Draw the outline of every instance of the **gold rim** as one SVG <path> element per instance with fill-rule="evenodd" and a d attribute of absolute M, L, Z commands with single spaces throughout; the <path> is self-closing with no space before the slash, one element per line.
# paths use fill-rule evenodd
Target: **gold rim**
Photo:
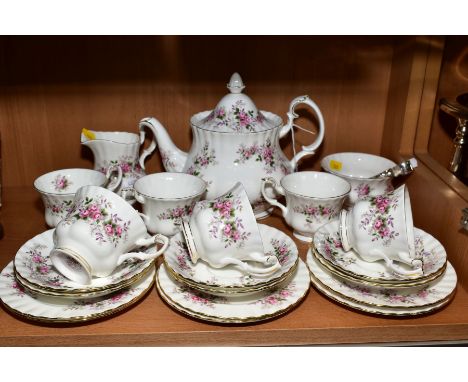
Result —
<path fill-rule="evenodd" d="M 369 308 L 363 307 L 358 307 L 349 305 L 333 296 L 331 296 L 321 289 L 329 290 L 331 292 L 335 292 L 329 288 L 321 282 L 316 277 L 311 275 L 311 279 L 312 283 L 319 292 L 328 298 L 336 302 L 349 308 L 368 313 L 387 316 L 395 316 L 399 317 L 406 316 L 413 316 L 425 314 L 433 312 L 442 308 L 448 304 L 453 298 L 456 293 L 456 287 L 454 290 L 447 298 L 441 301 L 432 309 L 425 310 L 418 312 L 395 313 L 378 311 L 369 306 Z M 393 309 L 397 308 L 391 307 Z"/>
<path fill-rule="evenodd" d="M 327 260 L 318 252 L 312 243 L 310 247 L 312 253 L 317 260 L 328 270 L 336 276 L 341 277 L 350 281 L 361 283 L 372 286 L 388 287 L 397 288 L 403 288 L 423 285 L 430 282 L 434 281 L 436 279 L 446 270 L 447 262 L 436 272 L 427 277 L 418 279 L 416 281 L 400 282 L 403 281 L 398 279 L 399 283 L 381 280 L 368 277 L 354 276 L 355 274 L 351 272 L 348 273 L 341 269 L 342 268 L 338 269 Z"/>
<path fill-rule="evenodd" d="M 256 284 L 251 287 L 245 286 L 240 287 L 234 286 L 225 286 L 210 284 L 202 282 L 196 282 L 181 275 L 168 264 L 166 260 L 165 256 L 163 256 L 163 262 L 166 267 L 171 275 L 176 279 L 181 282 L 186 284 L 196 289 L 209 291 L 219 293 L 233 294 L 237 293 L 241 294 L 253 291 L 259 291 L 267 289 L 283 281 L 291 275 L 297 269 L 299 262 L 299 256 L 297 257 L 295 262 L 287 272 L 275 278 L 265 282 Z"/>
<path fill-rule="evenodd" d="M 281 310 L 276 312 L 269 315 L 253 316 L 240 319 L 241 318 L 222 318 L 215 316 L 202 314 L 194 311 L 189 308 L 182 307 L 177 303 L 172 300 L 162 289 L 159 283 L 158 269 L 155 276 L 155 282 L 156 288 L 161 298 L 171 307 L 179 312 L 183 313 L 187 316 L 203 320 L 208 321 L 219 323 L 250 323 L 260 321 L 262 321 L 280 316 L 294 309 L 304 300 L 308 293 L 310 288 L 310 283 L 304 294 L 293 304 Z"/>
<path fill-rule="evenodd" d="M 325 288 L 330 291 L 335 293 L 345 299 L 361 304 L 373 307 L 389 308 L 396 309 L 400 309 L 402 310 L 410 308 L 423 308 L 437 305 L 441 303 L 451 296 L 454 295 L 456 288 L 448 295 L 435 302 L 430 303 L 422 305 L 412 306 L 396 306 L 381 304 L 377 304 L 369 302 L 362 301 L 352 297 L 346 295 L 341 292 L 334 289 L 330 286 L 325 284 L 314 274 L 309 267 L 309 272 L 314 279 L 318 282 Z"/>
<path fill-rule="evenodd" d="M 50 317 L 36 316 L 29 314 L 21 312 L 9 306 L 2 301 L 3 306 L 9 311 L 17 315 L 30 320 L 35 321 L 49 323 L 80 323 L 101 318 L 109 316 L 119 312 L 133 305 L 145 297 L 152 288 L 155 281 L 154 276 L 153 279 L 148 287 L 137 296 L 128 302 L 114 309 L 100 313 L 93 314 L 85 316 L 78 316 L 64 319 L 60 318 L 55 319 Z"/>
<path fill-rule="evenodd" d="M 66 293 L 72 296 L 78 296 L 82 294 L 105 291 L 110 287 L 108 286 L 104 286 L 92 288 L 78 288 L 73 290 L 62 288 L 51 288 L 46 286 L 40 285 L 34 282 L 29 280 L 25 277 L 20 274 L 16 269 L 15 261 L 13 261 L 13 266 L 15 274 L 19 275 L 23 279 L 33 286 L 41 290 L 42 291 L 60 293 L 60 295 L 65 295 L 62 293 Z M 135 281 L 141 273 L 151 268 L 152 265 L 154 265 L 154 260 L 149 262 L 147 267 L 143 268 L 141 272 L 135 274 L 129 279 L 123 280 L 116 284 L 111 284 L 111 288 L 123 288 L 122 284 L 127 286 Z"/>
<path fill-rule="evenodd" d="M 33 289 L 25 283 L 29 282 L 23 278 L 16 272 L 16 268 L 13 266 L 14 270 L 16 279 L 22 287 L 31 292 L 37 294 L 41 294 L 47 296 L 55 297 L 78 298 L 88 298 L 97 297 L 97 295 L 106 292 L 103 296 L 117 291 L 125 288 L 140 281 L 151 272 L 152 268 L 148 267 L 128 280 L 126 282 L 111 288 L 100 291 L 93 292 L 87 293 L 61 293 L 51 292 L 47 290 L 43 290 L 39 288 Z"/>

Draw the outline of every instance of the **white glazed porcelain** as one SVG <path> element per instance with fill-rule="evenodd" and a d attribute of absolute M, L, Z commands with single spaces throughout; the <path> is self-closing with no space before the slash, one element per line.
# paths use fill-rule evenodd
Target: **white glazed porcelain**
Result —
<path fill-rule="evenodd" d="M 333 283 L 337 282 L 327 272 L 320 268 L 319 264 L 315 262 L 310 250 L 307 255 L 307 264 L 309 268 L 312 283 L 316 289 L 329 298 L 347 307 L 368 313 L 387 316 L 411 316 L 425 314 L 433 312 L 447 305 L 452 299 L 453 293 L 449 294 L 448 297 L 437 303 L 429 305 L 415 306 L 408 304 L 410 306 L 402 306 L 392 307 L 385 303 L 384 306 L 378 305 L 372 305 L 360 302 L 350 296 L 336 292 L 331 288 Z M 452 281 L 455 277 L 455 285 L 456 283 L 456 274 L 450 265 L 450 278 Z M 398 294 L 390 294 L 386 295 L 391 298 L 392 296 L 398 298 Z"/>
<path fill-rule="evenodd" d="M 417 275 L 402 275 L 388 268 L 383 261 L 368 262 L 364 260 L 353 250 L 345 251 L 340 238 L 339 229 L 339 221 L 335 220 L 319 228 L 314 237 L 313 244 L 318 260 L 333 272 L 352 280 L 364 282 L 377 285 L 387 285 L 391 284 L 405 287 L 405 284 L 418 285 L 433 279 L 442 273 L 447 263 L 447 255 L 445 250 L 441 243 L 431 235 L 417 228 L 414 229 L 415 249 L 417 258 L 421 258 L 423 265 L 423 274 L 419 276 Z M 402 262 L 400 266 L 408 271 L 413 269 Z"/>
<path fill-rule="evenodd" d="M 248 273 L 263 274 L 274 273 L 281 267 L 276 256 L 272 255 L 265 255 L 262 239 L 250 204 L 245 190 L 241 183 L 237 183 L 234 187 L 221 196 L 213 200 L 205 200 L 197 203 L 190 218 L 182 223 L 182 230 L 187 243 L 191 259 L 195 264 L 200 258 L 215 268 L 222 268 L 233 264 L 237 265 L 244 271 Z M 265 267 L 254 267 L 245 261 L 252 261 L 261 263 Z"/>
<path fill-rule="evenodd" d="M 387 266 L 395 272 L 404 275 L 422 275 L 422 260 L 416 257 L 413 222 L 409 195 L 406 185 L 402 186 L 390 193 L 368 198 L 355 203 L 351 210 L 342 210 L 340 214 L 340 236 L 344 251 L 354 248 L 364 260 L 369 262 L 384 260 Z M 406 263 L 414 268 L 408 271 L 397 265 L 393 261 Z"/>
<path fill-rule="evenodd" d="M 91 298 L 65 298 L 48 296 L 44 296 L 38 293 L 31 293 L 25 290 L 18 282 L 15 277 L 12 261 L 2 271 L 0 275 L 0 299 L 8 310 L 24 318 L 36 321 L 55 323 L 76 323 L 88 321 L 108 316 L 116 313 L 132 305 L 145 296 L 146 292 L 150 290 L 154 281 L 155 271 L 154 267 L 140 280 L 126 288 L 103 296 Z"/>
<path fill-rule="evenodd" d="M 445 300 L 454 292 L 457 282 L 457 277 L 453 266 L 448 262 L 447 268 L 443 275 L 433 281 L 423 285 L 404 288 L 396 288 L 380 286 L 371 286 L 343 279 L 328 272 L 313 255 L 309 252 L 307 256 L 307 264 L 310 270 L 317 279 L 329 288 L 343 297 L 370 306 L 379 306 L 392 308 L 423 307 L 437 304 Z"/>
<path fill-rule="evenodd" d="M 136 181 L 134 185 L 134 197 L 143 207 L 143 214 L 141 214 L 149 232 L 154 233 L 160 233 L 167 236 L 172 236 L 179 232 L 182 219 L 191 215 L 194 206 L 197 201 L 201 199 L 206 190 L 207 185 L 203 180 L 195 176 L 183 173 L 172 173 L 164 172 L 145 176 Z"/>
<path fill-rule="evenodd" d="M 132 188 L 136 180 L 145 175 L 144 168 L 144 162 L 146 157 L 151 154 L 155 147 L 153 144 L 139 156 L 140 146 L 144 143 L 145 137 L 145 132 L 141 131 L 139 137 L 136 133 L 122 132 L 111 132 L 95 131 L 83 129 L 81 136 L 81 144 L 90 148 L 94 156 L 94 169 L 105 173 L 110 166 L 120 166 L 123 176 L 120 187 L 114 191 L 118 193 L 122 196 L 126 196 L 125 191 Z M 132 203 L 134 199 L 127 200 Z"/>
<path fill-rule="evenodd" d="M 270 289 L 292 274 L 297 264 L 298 258 L 298 250 L 294 242 L 289 236 L 275 228 L 262 224 L 258 224 L 259 229 L 266 255 L 273 255 L 277 257 L 281 267 L 276 272 L 265 275 L 247 275 L 235 265 L 230 265 L 220 269 L 214 268 L 202 261 L 193 264 L 186 244 L 181 233 L 174 236 L 170 239 L 170 243 L 164 254 L 164 261 L 169 271 L 175 278 L 192 287 L 214 294 L 230 295 L 239 294 L 243 295 L 261 290 Z"/>
<path fill-rule="evenodd" d="M 328 172 L 343 178 L 349 182 L 351 186 L 351 191 L 348 198 L 350 206 L 358 201 L 369 197 L 382 195 L 393 190 L 392 182 L 392 178 L 370 179 L 370 177 L 374 176 L 387 169 L 397 165 L 392 161 L 379 156 L 363 153 L 346 152 L 328 155 L 321 160 L 321 167 Z"/>
<path fill-rule="evenodd" d="M 137 258 L 141 260 L 153 259 L 165 251 L 168 244 L 168 237 L 158 234 L 149 238 L 144 222 L 135 209 L 118 195 L 103 188 L 94 186 L 87 186 L 79 189 L 75 196 L 73 208 L 63 220 L 57 225 L 54 237 L 54 248 L 51 252 L 50 257 L 52 263 L 58 271 L 71 280 L 84 285 L 91 284 L 92 276 L 99 277 L 105 277 L 111 274 L 115 268 L 129 258 Z M 149 246 L 160 242 L 163 246 L 156 253 L 149 253 L 141 252 L 137 247 Z M 128 252 L 136 248 L 136 252 Z"/>
<path fill-rule="evenodd" d="M 294 236 L 303 241 L 310 242 L 317 229 L 336 217 L 340 211 L 346 198 L 350 191 L 350 184 L 346 181 L 334 175 L 321 172 L 309 171 L 305 171 L 287 175 L 281 179 L 280 184 L 273 178 L 268 177 L 262 180 L 262 194 L 266 201 L 271 204 L 280 208 L 287 224 L 291 226 L 294 230 Z M 266 185 L 272 185 L 277 194 L 286 196 L 286 206 L 274 199 L 268 196 L 265 189 Z"/>
<path fill-rule="evenodd" d="M 125 285 L 131 284 L 150 268 L 154 262 L 151 260 L 142 261 L 137 259 L 129 259 L 120 265 L 107 277 L 92 278 L 91 283 L 87 285 L 78 284 L 64 277 L 53 265 L 50 259 L 50 254 L 54 247 L 54 242 L 53 237 L 55 230 L 50 229 L 34 237 L 23 244 L 16 254 L 14 260 L 14 264 L 16 275 L 24 281 L 32 288 L 39 290 L 42 294 L 55 295 L 66 295 L 82 297 L 86 296 L 95 295 L 99 293 L 109 293 L 109 291 L 121 289 Z M 156 247 L 150 247 L 145 250 L 149 253 L 156 253 Z"/>
<path fill-rule="evenodd" d="M 76 168 L 59 170 L 43 174 L 34 181 L 34 187 L 40 193 L 45 206 L 45 219 L 47 224 L 51 227 L 55 227 L 67 214 L 72 207 L 74 197 L 76 192 L 80 187 L 89 185 L 104 186 L 109 182 L 112 173 L 117 172 L 117 178 L 106 186 L 113 192 L 120 185 L 122 178 L 122 173 L 121 169 L 115 166 L 111 166 L 103 173 L 93 170 Z"/>
<path fill-rule="evenodd" d="M 309 272 L 305 263 L 300 258 L 297 268 L 291 278 L 275 288 L 243 296 L 216 296 L 196 290 L 171 278 L 164 266 L 159 267 L 156 277 L 156 286 L 162 299 L 176 310 L 194 318 L 221 323 L 244 323 L 264 320 L 279 316 L 293 309 L 305 298 L 310 287 L 310 279 Z"/>
<path fill-rule="evenodd" d="M 244 185 L 257 218 L 268 216 L 267 206 L 261 198 L 260 180 L 268 175 L 278 180 L 295 169 L 299 160 L 305 156 L 314 154 L 322 142 L 324 134 L 324 121 L 318 106 L 307 96 L 296 97 L 289 105 L 288 122 L 284 126 L 281 117 L 269 112 L 258 110 L 251 98 L 241 92 L 245 88 L 239 75 L 235 72 L 228 85 L 229 92 L 217 105 L 214 110 L 201 112 L 193 115 L 190 122 L 193 134 L 193 145 L 188 153 L 182 151 L 174 145 L 162 124 L 155 118 L 143 118 L 140 123 L 140 129 L 150 128 L 154 135 L 153 147 L 158 143 L 165 171 L 189 173 L 203 178 L 208 184 L 207 198 L 212 199 L 224 193 L 239 181 Z M 292 160 L 288 160 L 281 150 L 279 140 L 293 130 L 294 120 L 298 116 L 294 109 L 300 104 L 305 104 L 312 109 L 318 120 L 318 133 L 313 143 L 307 146 L 303 146 L 301 151 L 294 156 Z"/>

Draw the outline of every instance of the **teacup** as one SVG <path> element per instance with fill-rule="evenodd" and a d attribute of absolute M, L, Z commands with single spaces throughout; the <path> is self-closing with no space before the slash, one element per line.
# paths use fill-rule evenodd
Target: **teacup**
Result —
<path fill-rule="evenodd" d="M 276 271 L 281 267 L 276 256 L 265 255 L 263 244 L 255 217 L 246 192 L 242 184 L 238 182 L 228 192 L 213 200 L 197 202 L 190 218 L 182 222 L 182 231 L 184 235 L 192 262 L 196 263 L 200 258 L 215 268 L 221 268 L 231 264 L 239 266 L 242 270 L 249 274 L 270 274 Z M 265 267 L 252 266 L 248 261 L 259 262 Z"/>
<path fill-rule="evenodd" d="M 133 194 L 136 200 L 143 205 L 143 214 L 141 214 L 149 232 L 154 233 L 161 233 L 167 236 L 172 236 L 179 232 L 181 224 L 183 219 L 191 215 L 194 206 L 197 201 L 201 199 L 207 188 L 207 184 L 200 178 L 189 174 L 164 172 L 144 176 L 135 182 Z"/>
<path fill-rule="evenodd" d="M 381 172 L 396 165 L 393 161 L 376 155 L 361 153 L 345 152 L 328 155 L 321 160 L 321 166 L 325 171 L 338 176 L 348 181 L 351 185 L 351 191 L 349 195 L 348 200 L 350 206 L 358 201 L 366 198 L 384 194 L 393 191 L 392 178 L 387 178 L 369 179 Z"/>
<path fill-rule="evenodd" d="M 384 260 L 387 266 L 396 273 L 403 275 L 422 275 L 422 260 L 416 257 L 414 235 L 414 231 L 410 200 L 407 188 L 403 185 L 394 191 L 385 195 L 374 196 L 356 203 L 351 210 L 342 210 L 340 214 L 340 233 L 343 249 L 348 251 L 354 248 L 365 261 L 372 262 L 380 260 Z M 414 268 L 410 271 L 406 271 L 394 263 L 394 261 L 406 263 Z"/>
<path fill-rule="evenodd" d="M 351 187 L 348 182 L 336 176 L 322 172 L 310 171 L 303 171 L 290 174 L 285 176 L 281 179 L 280 184 L 273 178 L 266 178 L 262 180 L 262 194 L 266 201 L 272 205 L 280 208 L 287 224 L 291 226 L 294 230 L 293 235 L 302 241 L 311 242 L 314 234 L 320 227 L 336 217 L 339 213 L 347 196 L 349 195 Z M 286 202 L 286 206 L 282 204 L 273 198 L 270 198 L 265 189 L 267 184 L 271 184 L 276 193 L 285 196 Z"/>
<path fill-rule="evenodd" d="M 169 242 L 167 237 L 159 234 L 149 237 L 144 223 L 138 212 L 120 196 L 104 188 L 95 186 L 84 186 L 77 191 L 72 208 L 64 219 L 57 225 L 54 235 L 54 247 L 50 255 L 51 261 L 58 271 L 71 280 L 81 284 L 89 284 L 92 277 L 105 277 L 112 273 L 115 268 L 129 258 L 137 258 L 141 260 L 153 259 L 165 251 Z M 138 251 L 137 247 L 149 246 L 158 242 L 163 246 L 154 253 L 149 254 Z M 137 252 L 129 252 L 135 248 Z"/>
<path fill-rule="evenodd" d="M 37 178 L 34 182 L 34 187 L 41 195 L 45 208 L 45 219 L 48 226 L 54 227 L 64 218 L 72 207 L 74 197 L 76 192 L 80 187 L 89 185 L 102 186 L 106 185 L 109 190 L 113 191 L 119 187 L 122 179 L 122 170 L 117 166 L 113 166 L 108 169 L 106 174 L 93 170 L 76 168 L 59 170 L 47 173 Z M 117 178 L 109 183 L 111 176 L 113 172 L 117 172 Z"/>

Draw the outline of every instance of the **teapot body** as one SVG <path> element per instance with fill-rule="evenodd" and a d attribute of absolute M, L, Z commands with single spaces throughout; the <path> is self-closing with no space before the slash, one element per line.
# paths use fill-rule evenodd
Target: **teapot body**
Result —
<path fill-rule="evenodd" d="M 261 194 L 261 179 L 267 177 L 272 177 L 278 180 L 293 171 L 292 165 L 283 153 L 279 144 L 279 133 L 282 125 L 266 131 L 251 133 L 239 133 L 217 132 L 208 130 L 192 125 L 193 137 L 193 143 L 182 171 L 202 178 L 208 185 L 206 199 L 212 199 L 218 197 L 234 186 L 238 182 L 242 182 L 257 218 L 267 217 L 267 210 L 270 206 L 265 202 Z M 171 170 L 171 163 L 164 161 L 167 172 Z"/>

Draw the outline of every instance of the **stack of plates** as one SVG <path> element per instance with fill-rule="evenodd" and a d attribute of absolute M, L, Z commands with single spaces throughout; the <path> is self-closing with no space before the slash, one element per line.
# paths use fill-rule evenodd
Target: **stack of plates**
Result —
<path fill-rule="evenodd" d="M 128 260 L 118 267 L 112 274 L 107 277 L 93 279 L 91 284 L 85 286 L 72 282 L 60 274 L 53 266 L 48 255 L 53 247 L 53 238 L 54 228 L 38 235 L 24 244 L 17 253 L 14 260 L 7 265 L 0 274 L 0 298 L 7 309 L 23 317 L 36 321 L 73 323 L 86 321 L 110 315 L 129 307 L 143 297 L 152 286 L 154 281 L 155 269 L 153 261 Z M 154 251 L 154 247 L 147 250 Z"/>
<path fill-rule="evenodd" d="M 402 316 L 422 314 L 434 311 L 446 305 L 451 299 L 455 293 L 457 278 L 454 268 L 447 260 L 446 252 L 441 244 L 434 237 L 419 229 L 415 229 L 415 244 L 416 250 L 423 260 L 423 275 L 411 277 L 398 275 L 388 269 L 383 261 L 366 262 L 353 250 L 347 252 L 342 249 L 339 233 L 339 221 L 332 221 L 319 229 L 315 235 L 313 243 L 307 255 L 307 264 L 311 273 L 312 282 L 318 290 L 330 298 L 344 305 L 363 311 L 376 314 Z"/>
<path fill-rule="evenodd" d="M 289 237 L 280 231 L 267 225 L 259 224 L 259 230 L 262 237 L 265 253 L 269 255 L 274 254 L 278 259 L 282 268 L 270 275 L 247 275 L 236 266 L 232 265 L 219 269 L 212 268 L 200 259 L 196 264 L 192 263 L 182 234 L 180 233 L 171 238 L 169 246 L 164 255 L 164 264 L 159 268 L 156 278 L 156 285 L 159 293 L 164 301 L 176 310 L 194 318 L 223 323 L 241 323 L 252 322 L 269 319 L 285 313 L 293 309 L 306 296 L 310 283 L 307 267 L 303 261 L 299 259 L 296 245 Z"/>

